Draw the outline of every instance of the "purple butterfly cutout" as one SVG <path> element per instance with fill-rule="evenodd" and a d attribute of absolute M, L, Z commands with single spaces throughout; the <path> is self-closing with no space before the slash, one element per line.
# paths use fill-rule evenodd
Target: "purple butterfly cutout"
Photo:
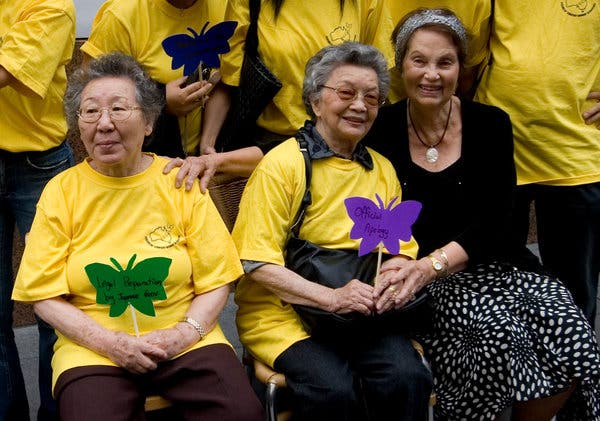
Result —
<path fill-rule="evenodd" d="M 353 220 L 354 225 L 350 233 L 350 239 L 362 239 L 359 249 L 358 255 L 362 256 L 370 252 L 382 242 L 388 251 L 394 255 L 399 254 L 400 250 L 399 240 L 409 241 L 412 235 L 411 227 L 416 220 L 422 208 L 422 203 L 412 200 L 404 201 L 392 208 L 398 197 L 393 198 L 386 208 L 380 196 L 376 194 L 376 198 L 379 203 L 379 206 L 368 198 L 362 197 L 349 197 L 344 201 L 348 215 Z"/>

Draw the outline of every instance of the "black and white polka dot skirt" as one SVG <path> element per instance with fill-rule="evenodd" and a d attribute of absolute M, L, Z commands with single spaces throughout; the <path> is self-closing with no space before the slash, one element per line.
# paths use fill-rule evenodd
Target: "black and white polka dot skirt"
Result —
<path fill-rule="evenodd" d="M 433 331 L 421 338 L 433 369 L 435 389 L 437 395 L 436 420 L 492 420 L 514 402 L 546 397 L 564 390 L 576 380 L 579 385 L 558 419 L 568 420 L 600 420 L 600 353 L 595 336 L 584 316 L 574 303 L 570 294 L 560 282 L 542 275 L 521 271 L 509 265 L 496 263 L 477 266 L 434 282 L 428 287 L 433 308 Z"/>

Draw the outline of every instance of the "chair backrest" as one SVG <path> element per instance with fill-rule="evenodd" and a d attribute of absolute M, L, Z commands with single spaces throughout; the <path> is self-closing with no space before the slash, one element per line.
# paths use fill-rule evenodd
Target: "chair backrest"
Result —
<path fill-rule="evenodd" d="M 240 200 L 248 178 L 222 174 L 214 176 L 209 185 L 209 190 L 211 197 L 227 227 L 231 233 L 238 213 Z"/>

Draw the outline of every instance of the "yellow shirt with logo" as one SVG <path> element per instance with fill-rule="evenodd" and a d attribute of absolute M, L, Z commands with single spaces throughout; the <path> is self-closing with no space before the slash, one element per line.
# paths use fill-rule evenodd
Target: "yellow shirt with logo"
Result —
<path fill-rule="evenodd" d="M 513 126 L 518 184 L 536 183 L 565 186 L 585 184 L 600 181 L 600 131 L 593 125 L 586 125 L 581 114 L 597 102 L 585 99 L 591 91 L 600 91 L 600 2 L 596 0 L 583 2 L 569 1 L 496 1 L 494 30 L 490 46 L 493 60 L 482 79 L 476 97 L 479 101 L 500 107 L 509 113 Z"/>
<path fill-rule="evenodd" d="M 209 195 L 201 193 L 197 184 L 189 193 L 174 187 L 175 173 L 163 175 L 162 170 L 168 160 L 154 156 L 154 163 L 141 173 L 128 177 L 107 177 L 93 170 L 87 161 L 61 173 L 49 182 L 41 197 L 12 295 L 15 300 L 30 302 L 61 296 L 107 329 L 135 335 L 134 323 L 129 307 L 118 317 L 109 317 L 109 309 L 124 295 L 152 299 L 155 317 L 134 310 L 140 335 L 159 329 L 170 328 L 182 319 L 194 297 L 234 281 L 243 273 L 234 244 Z M 54 382 L 63 371 L 74 367 L 92 365 L 115 365 L 111 360 L 76 343 L 59 332 L 52 364 Z M 205 338 L 186 351 L 216 343 L 228 343 L 218 324 Z M 104 283 L 101 291 L 96 289 L 89 278 L 100 270 L 104 272 L 97 276 Z M 121 277 L 127 282 L 139 281 L 138 286 L 117 290 L 124 285 L 112 281 Z M 154 299 L 162 279 L 166 299 Z M 164 258 L 159 268 L 151 266 L 149 258 Z M 94 263 L 96 267 L 89 276 L 85 268 Z M 160 276 L 160 270 L 168 270 L 166 276 Z M 146 287 L 149 281 L 153 288 Z"/>
<path fill-rule="evenodd" d="M 392 29 L 392 23 L 383 0 L 366 0 L 346 1 L 342 16 L 340 13 L 339 0 L 286 0 L 276 20 L 271 2 L 262 2 L 258 23 L 258 36 L 259 54 L 266 65 L 279 79 L 283 86 L 258 119 L 258 125 L 270 131 L 283 135 L 293 135 L 308 117 L 302 99 L 302 87 L 306 62 L 319 50 L 328 45 L 339 44 L 345 41 L 355 41 L 373 45 L 381 50 L 391 64 L 393 60 L 393 52 L 388 39 Z M 237 86 L 244 53 L 243 47 L 249 23 L 248 0 L 229 0 L 225 18 L 239 22 L 231 43 L 232 51 L 223 57 L 222 70 L 223 80 L 227 85 Z"/>
<path fill-rule="evenodd" d="M 189 40 L 197 38 L 198 45 L 211 43 L 206 35 L 212 27 L 222 22 L 225 11 L 226 2 L 222 0 L 210 0 L 198 1 L 188 9 L 180 9 L 172 5 L 166 0 L 109 0 L 101 6 L 94 20 L 90 36 L 80 50 L 94 57 L 116 50 L 130 55 L 143 65 L 154 80 L 164 84 L 183 76 L 183 67 L 171 68 L 174 63 L 173 56 L 168 54 L 161 43 L 167 38 L 175 35 L 189 36 Z M 200 139 L 201 117 L 201 109 L 197 107 L 185 117 L 178 118 L 185 152 L 192 155 L 198 155 L 198 147 Z M 196 32 L 197 36 L 190 29 Z"/>
<path fill-rule="evenodd" d="M 233 237 L 242 259 L 284 265 L 284 252 L 290 228 L 305 190 L 305 165 L 296 140 L 290 138 L 266 154 L 249 180 L 241 201 L 239 214 L 233 232 Z M 343 199 L 354 196 L 363 196 L 375 201 L 375 194 L 379 195 L 386 205 L 392 198 L 401 196 L 401 190 L 394 169 L 388 160 L 373 150 L 369 149 L 374 162 L 374 169 L 370 171 L 357 162 L 336 157 L 313 160 L 311 185 L 312 203 L 308 208 L 299 233 L 300 237 L 323 247 L 335 249 L 358 249 L 360 241 L 348 238 L 354 222 L 348 217 Z M 235 298 L 238 305 L 237 324 L 241 341 L 254 356 L 272 366 L 275 359 L 292 344 L 308 336 L 298 316 L 291 306 L 263 287 L 247 278 L 242 278 L 236 288 Z M 418 250 L 415 240 L 405 243 L 401 241 L 401 254 L 414 258 Z"/>
<path fill-rule="evenodd" d="M 66 72 L 65 67 L 72 57 L 75 39 L 75 10 L 72 0 L 5 0 L 0 3 L 0 64 L 15 78 L 30 89 L 35 95 L 18 91 L 10 85 L 0 88 L 0 149 L 12 152 L 37 151 L 46 151 L 61 144 L 66 136 L 67 128 L 62 105 L 62 101 L 66 87 Z"/>

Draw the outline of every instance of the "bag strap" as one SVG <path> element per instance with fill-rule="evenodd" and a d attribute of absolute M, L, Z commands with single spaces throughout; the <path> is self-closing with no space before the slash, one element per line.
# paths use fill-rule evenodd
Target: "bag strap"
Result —
<path fill-rule="evenodd" d="M 249 0 L 250 23 L 248 29 L 245 42 L 245 53 L 249 55 L 254 57 L 258 56 L 258 32 L 257 34 L 258 25 L 257 24 L 261 6 L 261 0 Z"/>
<path fill-rule="evenodd" d="M 300 227 L 301 226 L 306 212 L 306 208 L 311 204 L 312 198 L 310 188 L 312 173 L 312 169 L 311 160 L 308 151 L 308 143 L 302 135 L 297 135 L 296 139 L 298 140 L 299 147 L 304 159 L 305 167 L 305 174 L 306 182 L 305 191 L 299 208 L 295 217 L 294 222 L 290 228 L 291 232 L 296 236 L 298 236 Z"/>

